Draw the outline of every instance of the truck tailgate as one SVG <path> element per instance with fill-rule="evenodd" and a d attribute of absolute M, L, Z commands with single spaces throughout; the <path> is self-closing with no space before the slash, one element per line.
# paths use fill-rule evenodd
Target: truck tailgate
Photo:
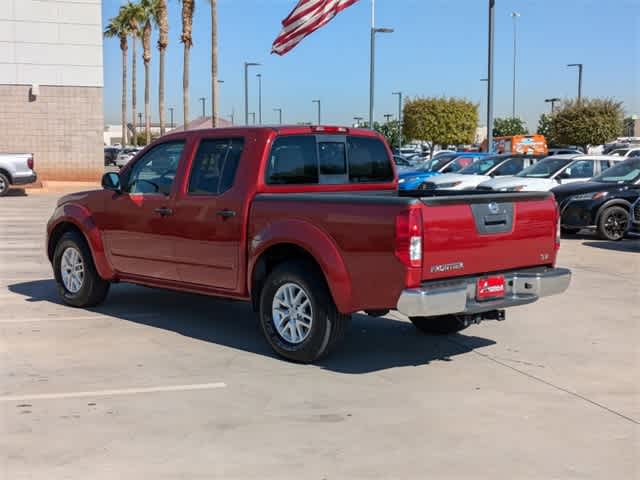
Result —
<path fill-rule="evenodd" d="M 493 194 L 471 194 L 421 198 L 423 225 L 423 280 L 428 280 L 509 270 L 519 268 L 554 264 L 557 250 L 556 233 L 558 215 L 556 203 L 551 194 L 544 192 Z"/>

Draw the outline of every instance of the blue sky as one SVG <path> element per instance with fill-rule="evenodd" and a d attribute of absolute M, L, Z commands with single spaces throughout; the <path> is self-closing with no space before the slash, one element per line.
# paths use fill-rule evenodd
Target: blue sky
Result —
<path fill-rule="evenodd" d="M 219 62 L 221 114 L 228 117 L 235 108 L 236 123 L 243 120 L 243 61 L 255 61 L 264 64 L 250 75 L 250 111 L 257 111 L 257 71 L 263 74 L 263 123 L 276 123 L 275 107 L 283 108 L 284 123 L 315 120 L 315 98 L 321 99 L 324 124 L 351 124 L 354 116 L 368 117 L 368 87 L 370 0 L 361 0 L 307 38 L 284 57 L 270 55 L 270 47 L 280 28 L 280 24 L 297 0 L 218 0 L 219 36 Z M 543 100 L 550 97 L 568 98 L 577 95 L 577 71 L 566 67 L 567 63 L 584 63 L 583 96 L 612 97 L 624 102 L 626 112 L 640 114 L 640 1 L 630 0 L 496 0 L 495 116 L 509 116 L 511 112 L 512 50 L 513 38 L 511 12 L 516 11 L 522 15 L 518 20 L 518 69 L 517 114 L 527 121 L 530 129 L 535 129 L 539 115 L 550 108 Z M 407 96 L 447 96 L 464 97 L 480 104 L 484 116 L 486 86 L 480 80 L 486 72 L 487 31 L 487 0 L 376 0 L 376 26 L 394 28 L 396 33 L 379 35 L 377 44 L 376 119 L 383 119 L 383 113 L 397 113 L 397 99 L 391 93 L 400 89 Z M 207 112 L 210 113 L 210 10 L 207 0 L 197 0 L 194 24 L 194 44 L 191 54 L 191 116 L 198 116 L 202 110 L 198 97 L 207 97 Z M 180 1 L 169 0 L 170 22 L 170 45 L 167 52 L 166 107 L 175 106 L 175 122 L 182 123 L 182 45 L 180 41 Z M 120 112 L 121 56 L 117 40 L 104 39 L 105 103 L 105 122 L 118 124 Z M 157 98 L 158 60 L 154 34 L 154 49 L 151 63 L 152 119 L 157 122 Z M 103 25 L 116 13 L 123 0 L 103 0 Z M 138 106 L 143 109 L 143 65 L 138 60 Z"/>

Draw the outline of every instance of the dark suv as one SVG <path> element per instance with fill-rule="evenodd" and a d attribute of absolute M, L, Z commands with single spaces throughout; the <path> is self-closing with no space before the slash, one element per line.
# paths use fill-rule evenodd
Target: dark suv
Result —
<path fill-rule="evenodd" d="M 596 229 L 601 238 L 609 240 L 618 240 L 622 239 L 629 223 L 629 218 L 632 204 L 640 195 L 640 158 L 631 158 L 612 167 L 587 182 L 574 183 L 558 186 L 551 190 L 554 194 L 560 208 L 562 230 L 564 234 L 574 234 L 583 228 Z"/>

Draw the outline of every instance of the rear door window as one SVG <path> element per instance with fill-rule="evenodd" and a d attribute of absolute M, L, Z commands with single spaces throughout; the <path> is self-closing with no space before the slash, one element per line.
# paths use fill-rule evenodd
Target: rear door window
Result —
<path fill-rule="evenodd" d="M 279 136 L 274 142 L 270 153 L 266 179 L 268 184 L 317 184 L 319 180 L 318 172 L 317 149 L 315 136 L 310 135 Z"/>
<path fill-rule="evenodd" d="M 192 195 L 216 195 L 222 193 L 232 187 L 244 143 L 244 139 L 205 139 L 200 142 L 192 167 L 189 180 L 188 193 Z"/>

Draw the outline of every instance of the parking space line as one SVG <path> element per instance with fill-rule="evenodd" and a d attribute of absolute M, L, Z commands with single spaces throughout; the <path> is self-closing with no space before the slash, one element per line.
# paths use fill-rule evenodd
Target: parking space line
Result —
<path fill-rule="evenodd" d="M 0 396 L 0 403 L 7 402 L 34 400 L 45 400 L 64 399 L 88 397 L 113 396 L 128 395 L 150 393 L 187 391 L 204 390 L 226 388 L 226 384 L 222 382 L 210 383 L 182 385 L 162 386 L 156 387 L 138 388 L 86 391 L 59 393 L 44 394 Z"/>

